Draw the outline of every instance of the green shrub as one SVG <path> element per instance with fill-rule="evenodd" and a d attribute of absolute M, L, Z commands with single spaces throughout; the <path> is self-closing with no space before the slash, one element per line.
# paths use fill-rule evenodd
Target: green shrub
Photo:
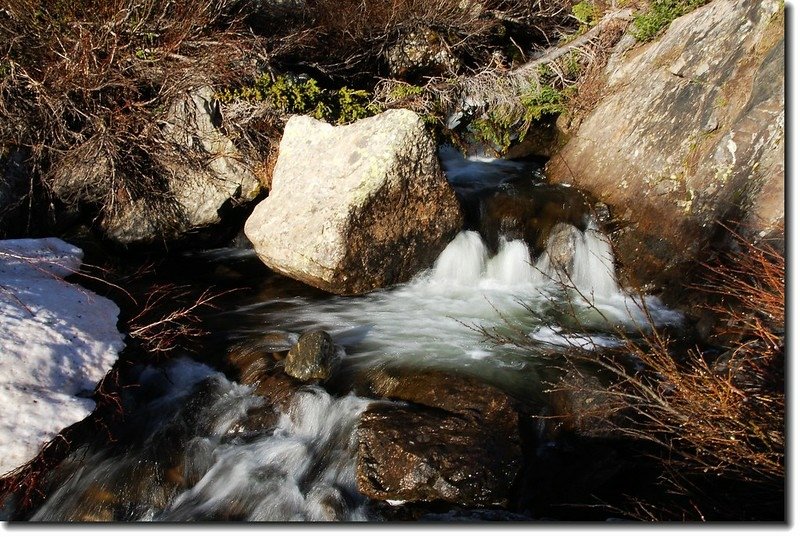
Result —
<path fill-rule="evenodd" d="M 588 0 L 583 0 L 572 7 L 572 14 L 578 21 L 582 27 L 592 27 L 597 23 L 601 16 L 600 9 Z"/>
<path fill-rule="evenodd" d="M 222 102 L 230 103 L 239 100 L 268 103 L 270 107 L 282 113 L 307 115 L 336 124 L 344 124 L 379 113 L 381 108 L 371 102 L 370 95 L 368 91 L 342 87 L 337 90 L 322 89 L 316 80 L 311 78 L 299 79 L 282 75 L 273 78 L 268 74 L 263 74 L 251 84 L 232 89 L 228 88 L 217 95 Z"/>
<path fill-rule="evenodd" d="M 634 27 L 633 34 L 636 39 L 644 42 L 652 40 L 659 32 L 677 18 L 692 11 L 697 8 L 707 3 L 710 0 L 654 0 L 647 11 L 639 14 L 634 17 Z"/>

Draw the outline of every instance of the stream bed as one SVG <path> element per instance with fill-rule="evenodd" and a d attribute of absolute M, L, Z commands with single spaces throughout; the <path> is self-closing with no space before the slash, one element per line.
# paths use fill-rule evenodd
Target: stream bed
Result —
<path fill-rule="evenodd" d="M 549 372 L 542 358 L 574 348 L 615 347 L 621 332 L 634 333 L 651 320 L 658 325 L 680 325 L 681 315 L 665 308 L 657 298 L 632 296 L 617 285 L 612 250 L 593 213 L 581 211 L 578 227 L 562 228 L 561 240 L 570 241 L 572 255 L 569 265 L 560 264 L 553 251 L 557 226 L 551 226 L 538 246 L 506 220 L 487 233 L 485 199 L 498 194 L 541 199 L 558 187 L 558 201 L 569 187 L 543 184 L 537 165 L 488 159 L 464 159 L 450 152 L 442 152 L 446 173 L 469 213 L 465 229 L 453 239 L 434 264 L 407 283 L 359 297 L 335 297 L 274 274 L 261 264 L 247 244 L 183 254 L 179 261 L 196 286 L 213 285 L 217 289 L 246 289 L 219 298 L 219 308 L 204 314 L 203 324 L 211 329 L 206 352 L 136 369 L 137 379 L 124 402 L 130 413 L 113 444 L 80 446 L 48 477 L 48 499 L 30 517 L 36 521 L 97 520 L 197 521 L 212 520 L 287 521 L 382 520 L 404 500 L 373 501 L 359 491 L 357 479 L 359 419 L 372 404 L 404 404 L 377 398 L 365 386 L 382 370 L 462 376 L 490 386 L 535 409 L 546 405 L 545 390 Z M 325 329 L 337 346 L 337 368 L 332 378 L 323 384 L 302 386 L 284 397 L 280 405 L 227 375 L 218 366 L 232 350 L 269 354 L 287 351 L 302 332 Z M 496 507 L 500 519 L 535 518 L 538 514 Z M 511 343 L 522 334 L 524 347 Z M 423 505 L 414 516 L 425 518 Z M 449 510 L 438 506 L 429 513 Z M 576 212 L 562 203 L 565 212 Z"/>

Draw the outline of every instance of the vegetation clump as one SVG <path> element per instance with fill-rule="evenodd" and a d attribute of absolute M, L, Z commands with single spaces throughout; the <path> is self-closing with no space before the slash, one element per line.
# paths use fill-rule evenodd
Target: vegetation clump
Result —
<path fill-rule="evenodd" d="M 480 141 L 491 145 L 501 154 L 506 152 L 514 139 L 520 141 L 524 140 L 532 124 L 556 116 L 565 110 L 569 89 L 560 90 L 548 85 L 534 84 L 518 98 L 523 109 L 519 111 L 498 108 L 491 110 L 483 117 L 473 120 L 469 127 L 472 134 Z"/>
<path fill-rule="evenodd" d="M 599 7 L 589 0 L 582 0 L 573 6 L 572 7 L 572 14 L 578 21 L 584 31 L 590 27 L 594 26 L 602 16 L 602 13 Z"/>
<path fill-rule="evenodd" d="M 675 19 L 692 11 L 697 8 L 709 2 L 711 0 L 653 0 L 648 10 L 638 14 L 634 18 L 634 25 L 633 34 L 636 39 L 644 42 L 652 40 L 662 29 L 666 27 Z"/>
<path fill-rule="evenodd" d="M 218 98 L 224 103 L 230 103 L 241 100 L 257 103 L 265 103 L 271 108 L 283 114 L 300 114 L 309 115 L 317 119 L 341 125 L 365 118 L 380 112 L 380 107 L 371 101 L 370 92 L 344 86 L 334 90 L 321 88 L 315 79 L 306 77 L 300 78 L 281 75 L 273 78 L 270 74 L 263 74 L 251 84 L 234 89 L 226 89 L 218 94 Z"/>

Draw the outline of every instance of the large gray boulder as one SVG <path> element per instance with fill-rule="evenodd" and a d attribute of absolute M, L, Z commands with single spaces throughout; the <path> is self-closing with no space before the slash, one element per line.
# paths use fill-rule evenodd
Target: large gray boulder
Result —
<path fill-rule="evenodd" d="M 716 239 L 717 221 L 741 223 L 738 231 L 751 239 L 777 237 L 777 246 L 782 247 L 784 212 L 784 34 L 782 1 L 716 0 L 674 21 L 661 38 L 647 45 L 636 45 L 629 36 L 620 41 L 606 67 L 607 81 L 604 97 L 583 122 L 557 157 L 550 160 L 547 172 L 551 181 L 575 183 L 610 205 L 617 218 L 629 225 L 615 237 L 618 255 L 629 276 L 638 275 L 630 284 L 669 281 L 682 275 L 685 267 Z"/>
<path fill-rule="evenodd" d="M 420 118 L 409 110 L 392 110 L 339 128 L 305 116 L 293 116 L 286 125 L 273 175 L 270 196 L 258 205 L 246 223 L 244 230 L 262 261 L 275 271 L 335 294 L 359 294 L 407 280 L 420 270 L 430 265 L 462 226 L 461 210 L 454 192 L 443 176 L 433 141 Z"/>

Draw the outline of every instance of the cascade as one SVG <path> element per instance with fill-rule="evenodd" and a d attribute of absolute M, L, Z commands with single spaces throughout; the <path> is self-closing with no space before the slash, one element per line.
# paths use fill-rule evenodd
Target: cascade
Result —
<path fill-rule="evenodd" d="M 584 231 L 565 223 L 555 224 L 546 251 L 532 259 L 530 246 L 518 238 L 500 236 L 494 254 L 477 231 L 464 230 L 451 241 L 432 266 L 407 283 L 358 297 L 334 297 L 308 292 L 274 278 L 250 282 L 255 291 L 241 296 L 207 321 L 229 342 L 245 342 L 257 349 L 266 330 L 295 334 L 311 329 L 327 330 L 342 351 L 338 389 L 329 392 L 320 387 L 302 387 L 276 414 L 269 426 L 241 426 L 252 413 L 269 412 L 264 399 L 218 372 L 196 362 L 179 361 L 161 371 L 144 370 L 138 383 L 149 398 L 125 426 L 131 433 L 112 450 L 79 449 L 61 466 L 54 491 L 33 518 L 41 521 L 122 519 L 127 520 L 358 520 L 369 518 L 366 499 L 357 492 L 356 481 L 356 428 L 360 416 L 371 400 L 350 394 L 360 380 L 384 368 L 433 369 L 478 378 L 538 407 L 544 403 L 544 373 L 538 350 L 552 352 L 553 346 L 610 347 L 620 344 L 617 329 L 636 331 L 652 319 L 657 324 L 680 323 L 680 315 L 665 308 L 655 297 L 637 297 L 620 288 L 614 272 L 614 256 L 608 240 L 593 220 L 587 219 Z M 524 173 L 517 163 L 482 158 L 466 159 L 444 154 L 445 171 L 458 192 L 471 191 L 474 200 Z M 243 267 L 253 251 L 237 246 L 194 255 L 193 264 Z M 486 333 L 508 333 L 509 329 L 530 339 L 524 349 L 487 340 Z"/>

